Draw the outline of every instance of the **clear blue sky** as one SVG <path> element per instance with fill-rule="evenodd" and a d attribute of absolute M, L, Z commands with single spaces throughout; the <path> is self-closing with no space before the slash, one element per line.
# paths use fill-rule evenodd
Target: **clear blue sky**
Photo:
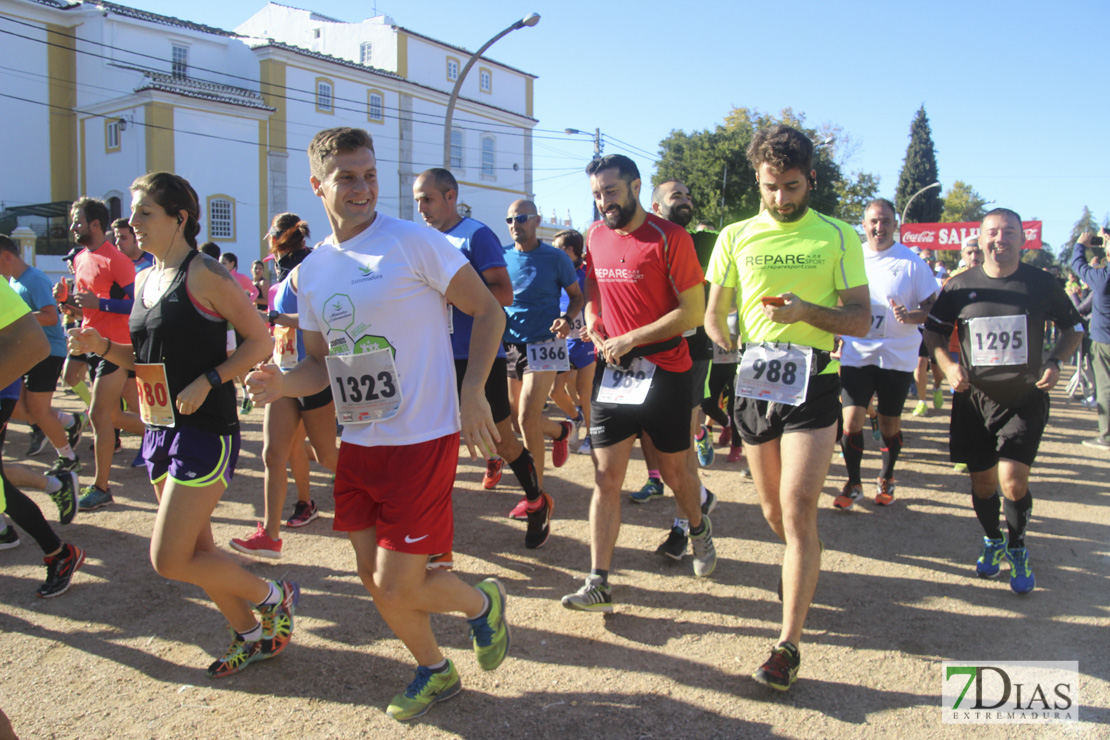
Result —
<path fill-rule="evenodd" d="M 1043 2 L 982 0 L 942 1 L 926 4 L 879 2 L 710 3 L 686 2 L 597 3 L 578 0 L 489 1 L 289 0 L 291 4 L 351 22 L 385 12 L 403 27 L 471 49 L 530 11 L 543 16 L 538 26 L 514 32 L 497 43 L 487 56 L 538 75 L 534 104 L 540 130 L 594 129 L 627 143 L 647 182 L 653 169 L 651 154 L 671 129 L 696 130 L 716 126 L 734 105 L 776 112 L 787 106 L 805 114 L 809 124 L 835 123 L 844 128 L 857 148 L 846 167 L 880 175 L 880 196 L 893 197 L 914 113 L 924 103 L 931 122 L 941 183 L 946 189 L 959 179 L 969 183 L 985 198 L 1045 222 L 1044 238 L 1057 250 L 1087 204 L 1100 222 L 1110 214 L 1110 95 L 1105 84 L 1108 66 L 1101 40 L 1110 24 L 1110 4 L 1104 0 Z M 534 142 L 535 190 L 543 212 L 572 213 L 576 227 L 585 225 L 590 213 L 588 183 L 581 170 L 593 151 L 590 137 L 558 135 Z M 264 5 L 263 0 L 197 0 L 185 4 L 160 0 L 120 0 L 125 4 L 231 30 Z M 613 143 L 605 151 L 623 151 Z"/>

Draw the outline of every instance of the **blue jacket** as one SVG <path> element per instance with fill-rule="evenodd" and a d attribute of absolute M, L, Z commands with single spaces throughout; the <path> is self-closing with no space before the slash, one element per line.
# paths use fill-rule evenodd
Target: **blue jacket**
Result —
<path fill-rule="evenodd" d="M 1090 334 L 1092 341 L 1110 345 L 1110 268 L 1093 269 L 1087 262 L 1084 246 L 1077 242 L 1074 246 L 1071 267 L 1072 271 L 1091 288 L 1092 308 L 1090 320 Z"/>

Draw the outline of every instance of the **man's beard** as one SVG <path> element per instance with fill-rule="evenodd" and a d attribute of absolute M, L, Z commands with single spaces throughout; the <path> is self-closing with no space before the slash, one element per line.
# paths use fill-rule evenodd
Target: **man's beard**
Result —
<path fill-rule="evenodd" d="M 692 220 L 693 216 L 692 207 L 684 204 L 673 208 L 664 207 L 661 211 L 663 218 L 681 227 L 686 227 Z"/>
<path fill-rule="evenodd" d="M 91 245 L 93 238 L 90 230 L 87 227 L 84 233 L 75 234 L 75 239 L 78 244 L 87 247 Z"/>
<path fill-rule="evenodd" d="M 765 203 L 766 209 L 774 220 L 783 223 L 790 223 L 798 221 L 804 216 L 808 209 L 809 191 L 806 192 L 801 202 L 794 204 L 793 210 L 785 214 L 780 213 L 777 207 L 773 205 Z"/>
<path fill-rule="evenodd" d="M 635 201 L 630 199 L 624 203 L 618 204 L 616 213 L 605 212 L 602 215 L 604 222 L 609 229 L 621 229 L 632 221 L 636 213 L 636 205 Z"/>

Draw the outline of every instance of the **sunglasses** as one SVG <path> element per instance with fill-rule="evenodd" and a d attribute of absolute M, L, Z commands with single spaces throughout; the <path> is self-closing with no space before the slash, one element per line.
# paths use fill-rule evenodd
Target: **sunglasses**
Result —
<path fill-rule="evenodd" d="M 520 215 L 506 217 L 505 221 L 507 225 L 511 225 L 514 223 L 522 225 L 526 223 L 530 219 L 539 217 L 535 214 L 522 214 Z"/>

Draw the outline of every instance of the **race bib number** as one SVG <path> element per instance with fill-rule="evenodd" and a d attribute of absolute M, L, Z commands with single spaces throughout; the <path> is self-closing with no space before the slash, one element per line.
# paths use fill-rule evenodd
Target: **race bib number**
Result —
<path fill-rule="evenodd" d="M 585 329 L 584 310 L 583 310 L 571 321 L 569 338 L 577 340 L 584 338 Z"/>
<path fill-rule="evenodd" d="M 886 329 L 889 318 L 889 312 L 885 305 L 877 303 L 871 303 L 871 326 L 865 338 L 869 340 L 882 339 L 886 338 Z"/>
<path fill-rule="evenodd" d="M 1025 314 L 996 317 L 977 317 L 968 321 L 968 331 L 971 350 L 971 365 L 977 367 L 1025 365 L 1028 359 L 1028 334 Z"/>
<path fill-rule="evenodd" d="M 527 344 L 527 356 L 529 369 L 533 372 L 540 372 L 551 371 L 562 372 L 569 371 L 570 367 L 566 341 L 556 337 L 546 341 Z"/>
<path fill-rule="evenodd" d="M 288 326 L 275 325 L 273 333 L 274 341 L 273 361 L 281 370 L 286 371 L 295 367 L 298 363 L 298 358 L 296 329 Z"/>
<path fill-rule="evenodd" d="M 713 342 L 713 353 L 712 364 L 716 365 L 727 364 L 736 364 L 739 360 L 739 349 L 727 350 Z"/>
<path fill-rule="evenodd" d="M 327 356 L 326 361 L 338 419 L 344 425 L 360 425 L 388 419 L 396 415 L 402 402 L 401 388 L 392 352 L 389 347 L 360 354 Z"/>
<path fill-rule="evenodd" d="M 168 388 L 166 369 L 164 363 L 150 364 L 135 363 L 136 382 L 138 390 L 140 416 L 144 424 L 161 427 L 175 427 L 175 416 Z"/>
<path fill-rule="evenodd" d="M 643 358 L 635 358 L 628 369 L 606 365 L 596 399 L 596 402 L 639 405 L 643 403 L 649 390 L 656 367 L 653 363 Z"/>
<path fill-rule="evenodd" d="M 813 358 L 811 347 L 769 343 L 749 346 L 745 348 L 736 379 L 736 392 L 743 397 L 795 406 L 805 400 Z"/>

